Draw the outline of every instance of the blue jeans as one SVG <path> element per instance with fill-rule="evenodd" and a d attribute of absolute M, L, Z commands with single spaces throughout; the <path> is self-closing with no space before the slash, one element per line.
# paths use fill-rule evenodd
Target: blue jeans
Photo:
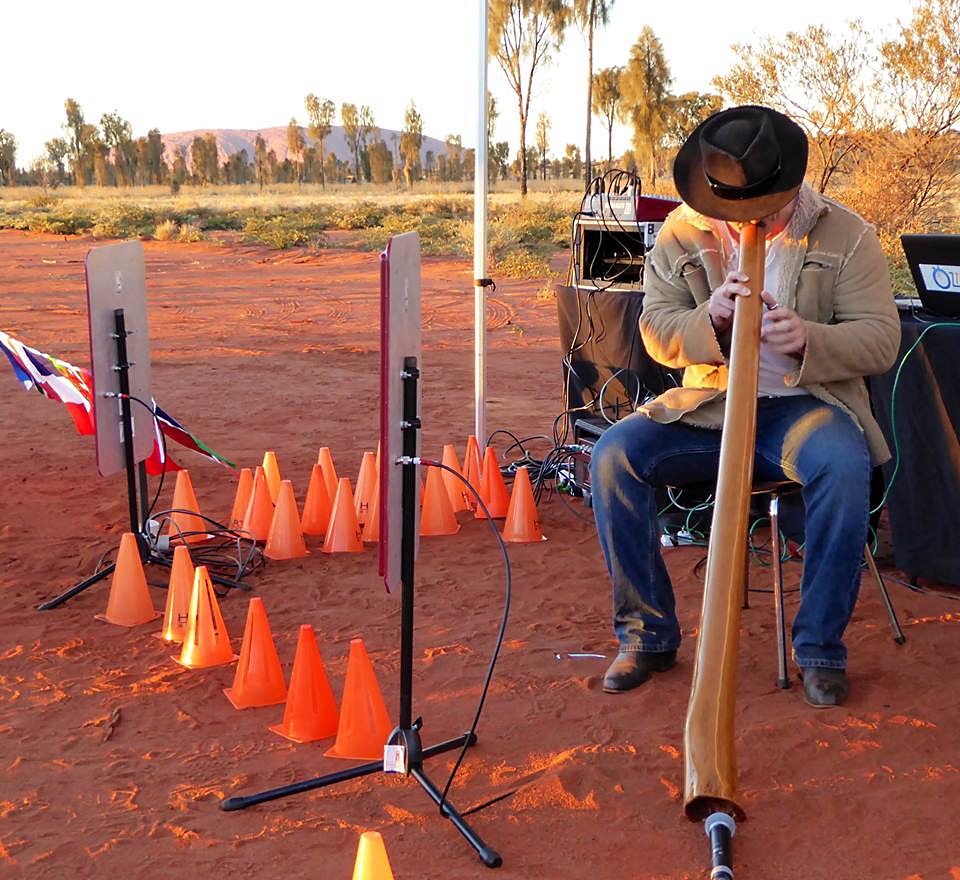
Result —
<path fill-rule="evenodd" d="M 791 480 L 801 484 L 805 513 L 805 543 L 800 605 L 792 629 L 794 659 L 799 667 L 846 668 L 846 651 L 842 638 L 858 596 L 861 564 L 868 526 L 871 461 L 863 434 L 853 420 L 841 410 L 809 396 L 759 398 L 754 481 Z M 721 432 L 678 423 L 658 424 L 642 414 L 633 414 L 610 427 L 597 442 L 592 454 L 590 468 L 596 526 L 612 584 L 614 629 L 622 651 L 666 651 L 678 649 L 681 639 L 671 582 L 661 555 L 654 487 L 684 485 L 716 480 Z"/>

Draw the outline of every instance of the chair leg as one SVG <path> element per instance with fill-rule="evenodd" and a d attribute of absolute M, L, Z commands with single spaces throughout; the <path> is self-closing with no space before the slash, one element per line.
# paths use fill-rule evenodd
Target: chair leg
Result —
<path fill-rule="evenodd" d="M 779 525 L 779 495 L 775 492 L 770 495 L 769 513 L 771 534 L 771 546 L 774 580 L 774 596 L 776 620 L 778 659 L 778 677 L 777 686 L 782 689 L 788 689 L 790 685 L 787 669 L 787 659 L 784 604 L 783 597 L 782 564 Z"/>
<path fill-rule="evenodd" d="M 749 577 L 750 555 L 750 543 L 749 536 L 744 549 L 745 560 L 744 558 L 744 576 L 742 602 L 742 609 L 750 609 L 749 596 L 750 584 Z"/>
<path fill-rule="evenodd" d="M 903 644 L 906 640 L 882 577 L 877 566 L 868 542 L 865 546 L 865 558 L 872 575 L 878 586 L 886 609 L 894 640 L 898 644 Z"/>

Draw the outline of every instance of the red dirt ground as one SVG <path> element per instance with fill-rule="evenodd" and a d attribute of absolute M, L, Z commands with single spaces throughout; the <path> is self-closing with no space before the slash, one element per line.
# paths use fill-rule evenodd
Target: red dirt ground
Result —
<path fill-rule="evenodd" d="M 506 641 L 478 736 L 453 788 L 452 800 L 463 809 L 508 795 L 470 816 L 478 832 L 503 855 L 503 868 L 491 875 L 413 781 L 379 775 L 232 813 L 219 811 L 219 800 L 349 767 L 322 754 L 329 743 L 296 745 L 266 730 L 282 715 L 281 707 L 235 711 L 221 694 L 234 669 L 185 670 L 145 627 L 126 629 L 93 620 L 106 607 L 106 581 L 51 613 L 33 606 L 88 575 L 125 529 L 126 503 L 122 477 L 98 478 L 91 438 L 77 435 L 62 406 L 19 390 L 11 374 L 0 368 L 0 737 L 0 877 L 182 877 L 349 878 L 360 831 L 382 831 L 396 878 L 682 879 L 708 876 L 708 846 L 701 827 L 682 817 L 682 733 L 699 611 L 701 549 L 668 550 L 686 641 L 678 667 L 635 693 L 609 697 L 599 690 L 604 660 L 556 658 L 569 652 L 613 653 L 607 581 L 592 525 L 554 497 L 540 507 L 547 543 L 513 546 L 514 602 Z M 959 880 L 960 852 L 954 815 L 959 799 L 960 609 L 946 597 L 892 590 L 909 641 L 895 648 L 874 586 L 868 576 L 849 634 L 853 695 L 844 710 L 813 711 L 797 689 L 777 691 L 771 597 L 759 594 L 744 617 L 737 734 L 742 800 L 749 816 L 734 839 L 737 878 Z M 355 477 L 362 453 L 376 445 L 378 272 L 376 255 L 345 250 L 279 252 L 248 246 L 145 243 L 154 388 L 158 401 L 215 449 L 247 467 L 272 448 L 301 501 L 318 446 L 331 446 L 340 473 Z M 425 744 L 455 735 L 469 726 L 501 612 L 504 581 L 500 556 L 485 524 L 466 519 L 458 536 L 423 540 L 418 564 L 414 709 L 425 718 Z M 399 597 L 384 593 L 374 553 L 328 557 L 315 547 L 306 559 L 269 565 L 253 577 L 251 594 L 263 597 L 283 662 L 289 671 L 299 624 L 312 623 L 336 694 L 341 695 L 349 637 L 363 636 L 392 714 L 397 709 Z M 93 241 L 1 232 L 0 239 L 0 327 L 33 347 L 85 366 L 87 351 L 83 258 Z M 547 433 L 560 404 L 555 305 L 534 296 L 543 282 L 502 282 L 490 302 L 488 425 L 524 435 Z M 472 424 L 472 291 L 467 261 L 429 258 L 424 260 L 424 451 L 455 442 L 460 456 Z M 227 519 L 236 485 L 231 472 L 174 448 L 191 473 L 203 513 Z M 235 590 L 220 605 L 238 648 L 248 596 Z M 429 760 L 427 770 L 442 784 L 453 761 L 449 755 Z M 162 577 L 153 571 L 155 605 L 163 607 Z M 121 719 L 107 740 L 104 725 L 116 708 Z M 768 581 L 768 571 L 754 566 L 753 583 Z M 160 507 L 173 500 L 169 480 Z"/>

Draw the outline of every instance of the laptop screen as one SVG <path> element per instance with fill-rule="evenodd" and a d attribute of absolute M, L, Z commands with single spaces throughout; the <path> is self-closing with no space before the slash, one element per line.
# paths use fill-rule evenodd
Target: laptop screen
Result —
<path fill-rule="evenodd" d="M 949 317 L 960 317 L 960 235 L 936 234 L 903 234 L 901 241 L 914 281 L 924 309 L 932 314 Z"/>

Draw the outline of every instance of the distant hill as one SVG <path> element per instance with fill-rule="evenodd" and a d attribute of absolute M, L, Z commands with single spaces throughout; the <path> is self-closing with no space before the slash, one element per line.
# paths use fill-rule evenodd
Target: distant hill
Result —
<path fill-rule="evenodd" d="M 257 133 L 264 138 L 268 151 L 272 149 L 276 155 L 278 162 L 282 162 L 288 157 L 286 125 L 256 130 L 252 129 L 205 129 L 161 134 L 166 148 L 164 157 L 168 165 L 172 164 L 178 148 L 185 148 L 188 165 L 190 146 L 195 138 L 213 134 L 217 139 L 219 159 L 221 165 L 230 155 L 245 149 L 250 163 L 254 161 L 254 146 Z M 334 152 L 339 160 L 352 163 L 353 157 L 342 126 L 333 126 L 330 133 L 324 142 L 324 153 Z M 436 157 L 446 152 L 446 145 L 442 140 L 424 135 L 421 147 L 421 162 L 425 161 L 426 151 L 432 151 Z M 379 136 L 395 154 L 401 133 L 390 129 L 381 128 Z M 309 147 L 315 143 L 305 128 L 300 128 Z"/>

